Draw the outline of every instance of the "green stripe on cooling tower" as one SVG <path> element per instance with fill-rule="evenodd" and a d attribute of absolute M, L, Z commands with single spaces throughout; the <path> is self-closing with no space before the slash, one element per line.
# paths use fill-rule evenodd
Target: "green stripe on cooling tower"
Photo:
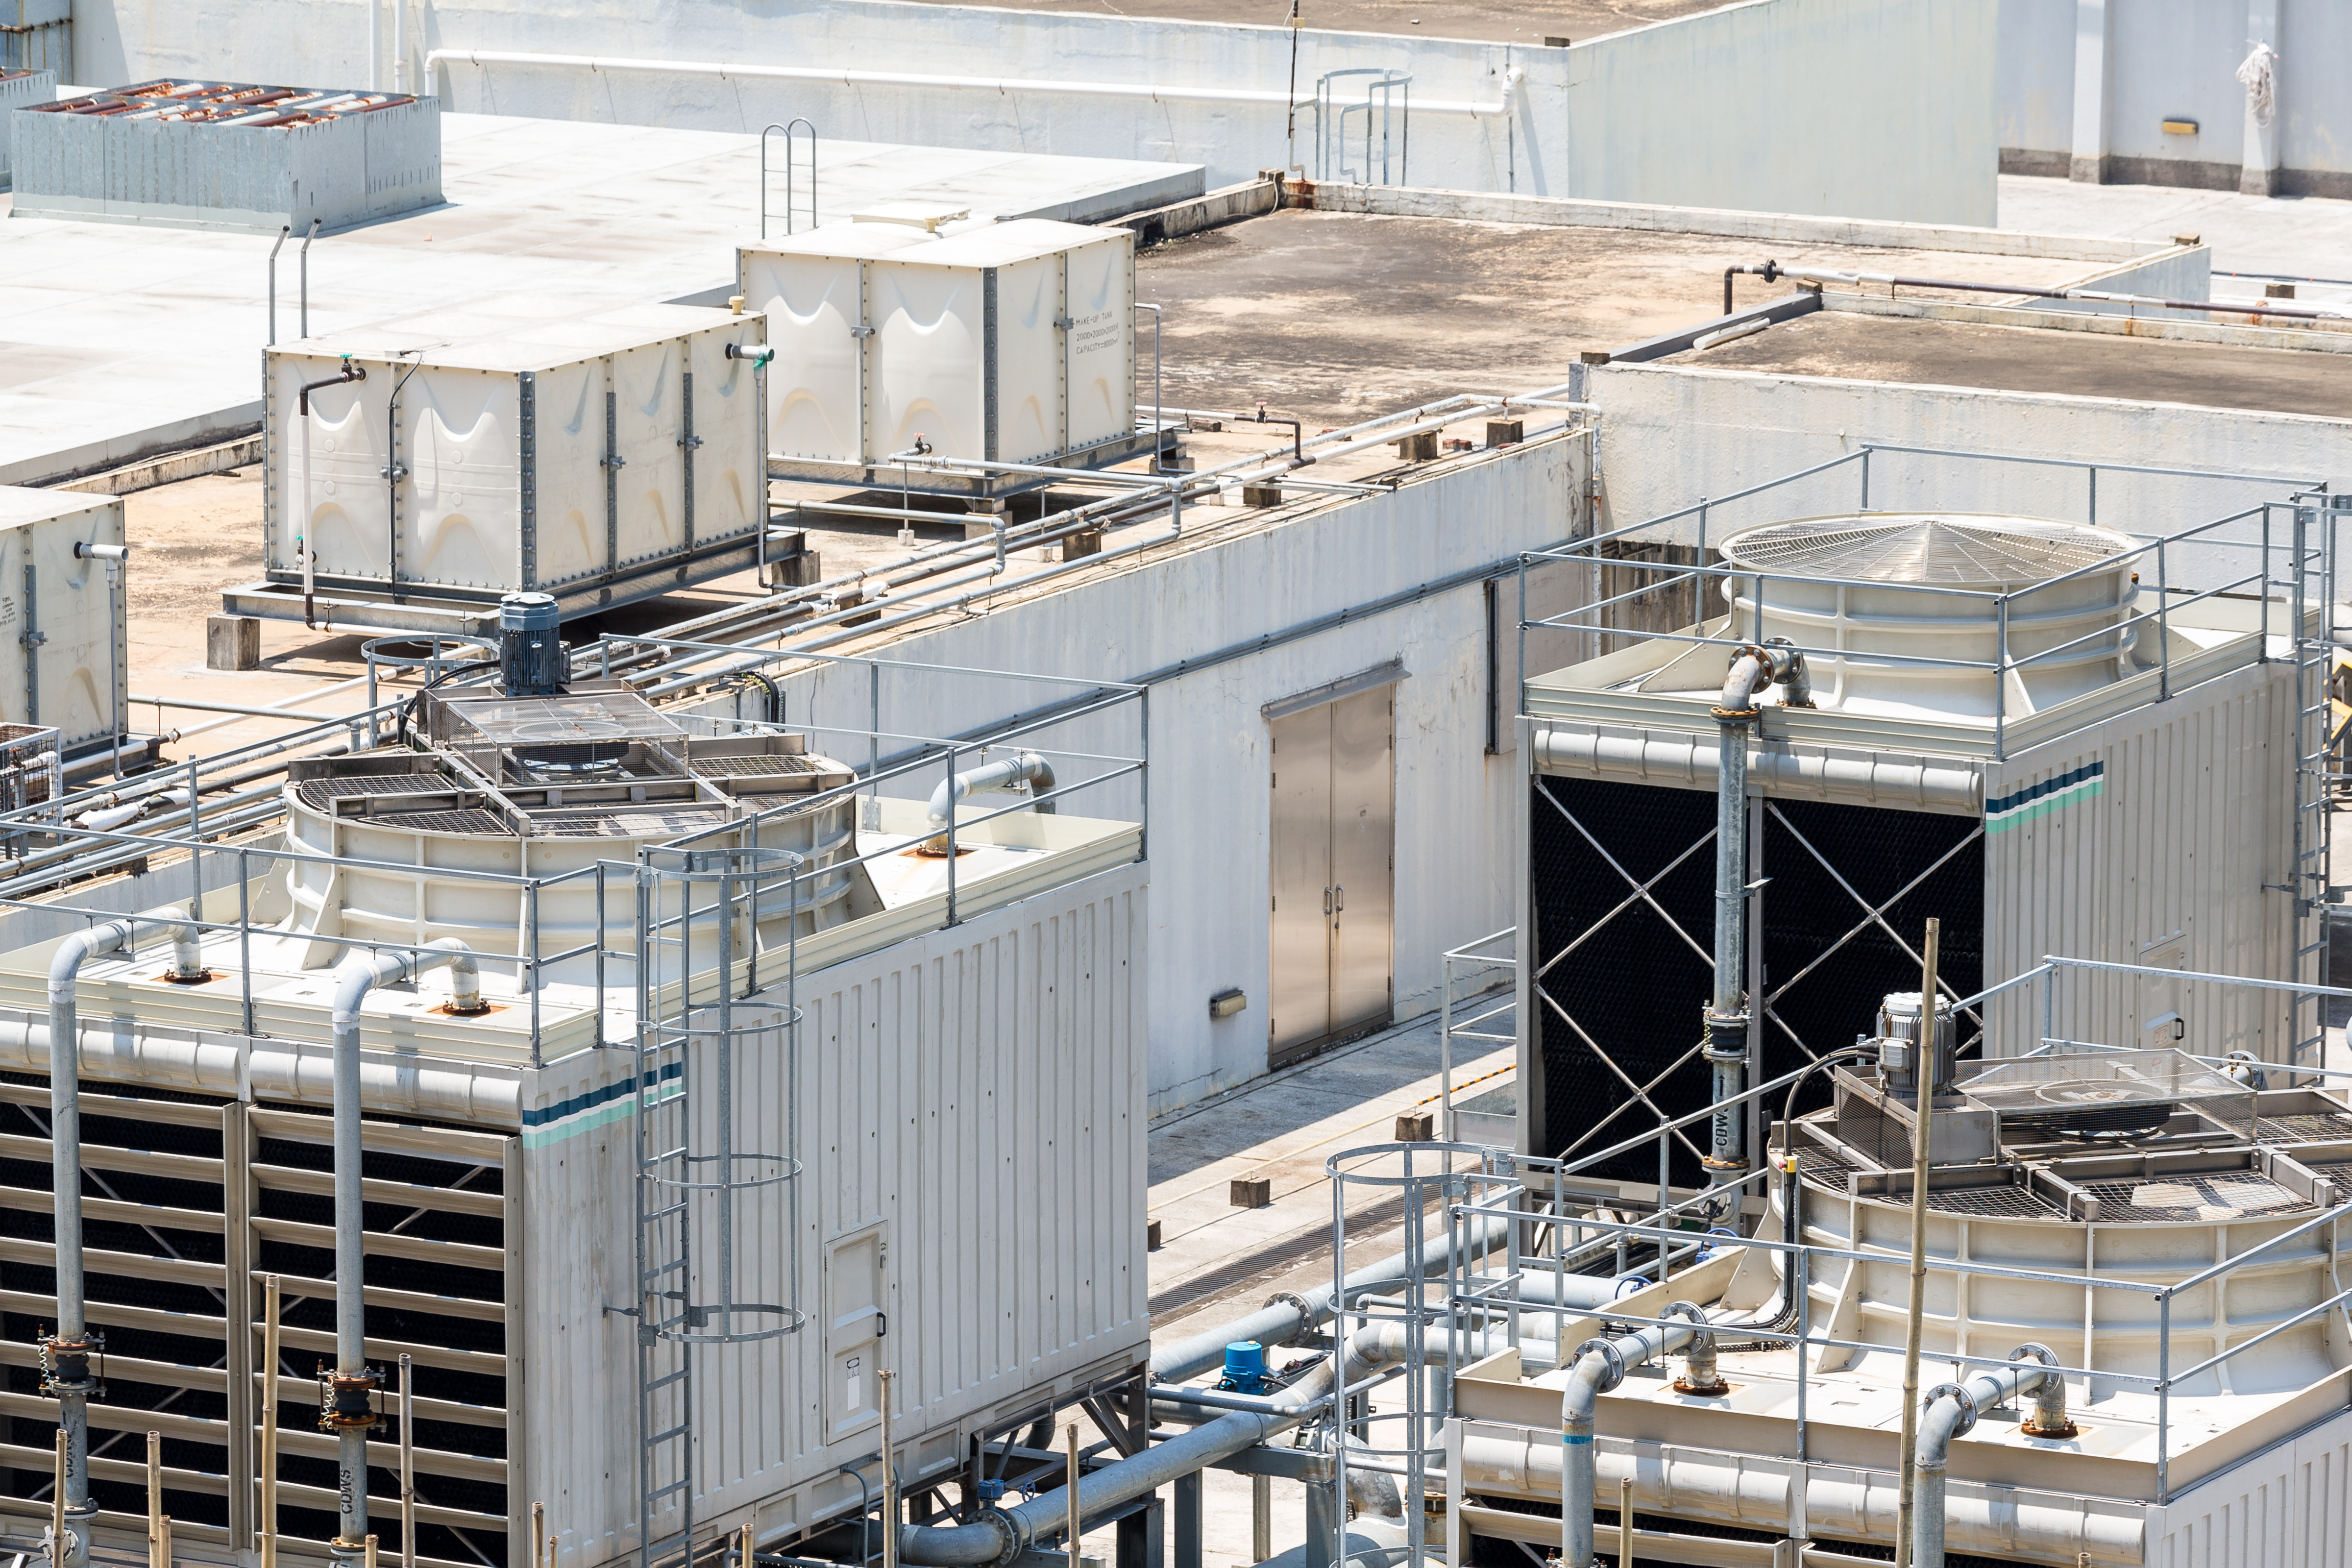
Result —
<path fill-rule="evenodd" d="M 583 1093 L 547 1108 L 524 1111 L 522 1139 L 526 1150 L 544 1147 L 590 1131 L 633 1115 L 637 1102 L 630 1083 L 622 1082 Z M 657 1104 L 682 1092 L 676 1064 L 662 1070 L 660 1082 L 651 1090 L 651 1100 Z"/>
<path fill-rule="evenodd" d="M 1987 834 L 1998 834 L 2097 796 L 2104 793 L 2104 762 L 2095 762 L 1986 802 L 1985 816 Z"/>

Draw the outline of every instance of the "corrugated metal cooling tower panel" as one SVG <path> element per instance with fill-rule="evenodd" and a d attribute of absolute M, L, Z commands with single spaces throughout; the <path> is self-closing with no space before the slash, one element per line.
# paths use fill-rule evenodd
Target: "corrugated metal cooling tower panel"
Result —
<path fill-rule="evenodd" d="M 1586 778 L 1538 778 L 1530 808 L 1530 887 L 1542 1000 L 1535 1009 L 1540 1083 L 1529 1088 L 1543 1154 L 1601 1150 L 1657 1124 L 1636 1089 L 1673 1117 L 1702 1110 L 1710 1100 L 1709 1073 L 1698 1058 L 1701 1010 L 1711 990 L 1714 795 Z M 1781 1075 L 1869 1030 L 1883 994 L 1918 984 L 1917 934 L 1929 914 L 1943 920 L 1942 977 L 1963 996 L 1980 987 L 1984 909 L 1982 842 L 1976 818 L 1817 802 L 1766 800 L 1748 879 L 1768 879 L 1751 907 L 1762 945 L 1763 1079 Z M 1655 1148 L 1630 1151 L 1597 1173 L 1636 1183 L 1656 1180 Z M 1676 1148 L 1672 1180 L 1692 1185 L 1702 1180 L 1695 1153 Z"/>

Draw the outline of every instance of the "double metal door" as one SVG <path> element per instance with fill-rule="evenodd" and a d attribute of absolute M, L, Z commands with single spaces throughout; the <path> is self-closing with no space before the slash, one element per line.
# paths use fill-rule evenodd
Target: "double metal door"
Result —
<path fill-rule="evenodd" d="M 1393 686 L 1381 686 L 1271 721 L 1271 844 L 1269 1065 L 1277 1067 L 1334 1039 L 1387 1023 L 1392 1006 L 1393 762 Z"/>

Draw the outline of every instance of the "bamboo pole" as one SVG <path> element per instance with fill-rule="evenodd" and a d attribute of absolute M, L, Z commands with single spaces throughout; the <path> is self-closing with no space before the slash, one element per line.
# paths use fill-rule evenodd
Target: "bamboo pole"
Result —
<path fill-rule="evenodd" d="M 1067 1546 L 1068 1568 L 1082 1568 L 1082 1515 L 1079 1494 L 1081 1474 L 1078 1427 L 1074 1422 L 1066 1427 L 1066 1447 Z"/>
<path fill-rule="evenodd" d="M 379 1537 L 372 1531 L 363 1538 L 363 1568 L 378 1568 L 378 1550 Z"/>
<path fill-rule="evenodd" d="M 163 1518 L 161 1433 L 151 1429 L 146 1435 L 146 1478 L 148 1522 L 149 1568 L 168 1568 L 168 1557 L 163 1555 Z"/>
<path fill-rule="evenodd" d="M 171 1568 L 173 1560 L 172 1530 L 171 1517 L 166 1513 L 158 1518 L 160 1568 Z"/>
<path fill-rule="evenodd" d="M 56 1436 L 56 1450 L 49 1553 L 52 1568 L 64 1568 L 68 1554 L 65 1512 L 66 1482 L 68 1465 L 68 1436 L 61 1426 Z"/>
<path fill-rule="evenodd" d="M 281 1287 L 279 1276 L 265 1275 L 265 1333 L 261 1414 L 261 1478 L 260 1568 L 276 1568 L 278 1525 L 277 1500 L 278 1420 L 278 1379 L 280 1350 Z"/>
<path fill-rule="evenodd" d="M 1634 1529 L 1632 1497 L 1633 1482 L 1631 1477 L 1621 1477 L 1619 1491 L 1620 1546 L 1618 1568 L 1633 1568 L 1634 1558 L 1633 1552 Z"/>
<path fill-rule="evenodd" d="M 1931 917 L 1926 921 L 1919 1037 L 1913 1052 L 1916 1100 L 1914 1130 L 1914 1183 L 1911 1197 L 1910 1263 L 1899 1464 L 1896 1568 L 1910 1568 L 1918 1411 L 1919 1366 L 1922 1349 L 1931 1113 L 1937 1027 L 1937 979 L 1940 921 Z"/>
<path fill-rule="evenodd" d="M 530 1564 L 535 1568 L 544 1561 L 546 1539 L 545 1507 L 543 1501 L 534 1501 L 531 1506 L 531 1542 Z M 690 1565 L 692 1556 L 689 1552 L 688 1561 Z"/>
<path fill-rule="evenodd" d="M 405 1352 L 399 1356 L 399 1389 L 400 1442 L 399 1500 L 402 1542 L 401 1554 L 403 1568 L 415 1568 L 415 1504 L 413 1429 L 412 1356 Z"/>

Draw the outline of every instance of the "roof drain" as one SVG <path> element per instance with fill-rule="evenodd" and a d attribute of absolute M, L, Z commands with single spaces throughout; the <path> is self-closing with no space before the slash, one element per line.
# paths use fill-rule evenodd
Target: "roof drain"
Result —
<path fill-rule="evenodd" d="M 2043 1393 L 2051 1384 L 2060 1384 L 2055 1396 L 2056 1419 L 2071 1432 L 2064 1412 L 2063 1384 L 2052 1351 L 2034 1343 L 2019 1346 L 2007 1365 L 1961 1384 L 1946 1383 L 1930 1391 L 1916 1443 L 1911 1568 L 1946 1568 L 1946 1463 L 1952 1440 L 1972 1429 L 1979 1410 L 1996 1408 L 2021 1393 Z M 2038 1396 L 2035 1418 L 2026 1424 L 2030 1434 L 2040 1435 L 2046 1410 Z"/>
<path fill-rule="evenodd" d="M 54 1224 L 58 1317 L 56 1332 L 40 1342 L 41 1392 L 56 1398 L 68 1456 L 60 1510 L 65 1538 L 51 1548 L 58 1568 L 88 1568 L 91 1521 L 97 1510 L 89 1491 L 88 1400 L 103 1390 L 91 1370 L 91 1356 L 103 1354 L 103 1335 L 89 1333 L 86 1321 L 80 1179 L 79 1021 L 76 988 L 79 971 L 89 959 L 111 952 L 133 952 L 140 938 L 168 932 L 174 942 L 174 979 L 202 973 L 197 933 L 181 907 L 168 906 L 67 935 L 54 953 L 48 977 Z"/>
<path fill-rule="evenodd" d="M 338 966 L 332 1008 L 332 1152 L 334 1208 L 336 1364 L 322 1391 L 320 1426 L 337 1435 L 340 1502 L 339 1531 L 330 1549 L 338 1563 L 356 1563 L 371 1552 L 368 1543 L 367 1438 L 376 1421 L 371 1400 L 378 1378 L 365 1360 L 362 1123 L 361 1007 L 373 987 L 410 980 L 444 964 L 451 969 L 452 994 L 447 1011 L 463 1016 L 488 1011 L 480 997 L 478 970 L 472 952 L 457 938 L 442 938 L 415 952 L 351 955 Z"/>

